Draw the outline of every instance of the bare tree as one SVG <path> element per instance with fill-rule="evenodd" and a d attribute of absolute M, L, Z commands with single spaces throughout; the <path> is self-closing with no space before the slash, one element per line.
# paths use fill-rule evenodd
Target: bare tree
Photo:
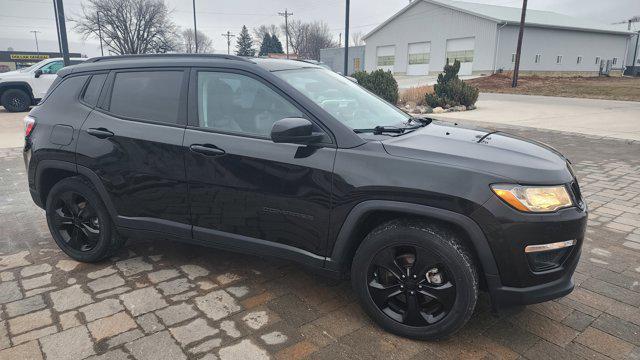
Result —
<path fill-rule="evenodd" d="M 195 53 L 195 38 L 193 29 L 189 28 L 185 29 L 181 32 L 182 46 L 182 51 L 186 53 Z M 197 33 L 197 38 L 198 42 L 197 47 L 199 53 L 212 53 L 214 50 L 212 46 L 212 39 L 202 32 L 198 30 Z"/>
<path fill-rule="evenodd" d="M 352 46 L 359 46 L 364 45 L 363 37 L 364 35 L 362 31 L 358 31 L 353 33 L 352 32 L 351 39 Z"/>
<path fill-rule="evenodd" d="M 338 46 L 335 42 L 328 26 L 325 22 L 316 21 L 316 22 L 305 23 L 300 20 L 293 20 L 289 22 L 289 36 L 290 46 L 294 53 L 301 58 L 319 60 L 320 58 L 320 49 L 327 48 Z"/>
<path fill-rule="evenodd" d="M 259 43 L 264 39 L 264 35 L 267 34 L 271 35 L 271 36 L 275 35 L 280 38 L 280 30 L 278 26 L 274 24 L 269 24 L 271 25 L 261 25 L 257 27 L 252 29 L 253 40 L 255 43 Z"/>
<path fill-rule="evenodd" d="M 179 47 L 179 38 L 175 24 L 169 18 L 169 12 L 164 0 L 87 0 L 82 5 L 82 17 L 71 20 L 75 22 L 75 29 L 86 38 L 91 37 L 98 38 L 99 25 L 103 40 L 111 51 L 117 54 L 129 54 L 162 53 L 177 51 Z"/>

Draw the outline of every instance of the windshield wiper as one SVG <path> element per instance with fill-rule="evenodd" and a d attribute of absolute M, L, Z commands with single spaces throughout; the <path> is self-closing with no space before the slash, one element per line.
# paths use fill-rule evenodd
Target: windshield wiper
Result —
<path fill-rule="evenodd" d="M 376 127 L 368 129 L 354 129 L 353 131 L 356 133 L 372 133 L 375 135 L 379 135 L 385 133 L 396 133 L 401 134 L 405 132 L 406 128 L 400 128 L 393 126 L 376 126 Z"/>

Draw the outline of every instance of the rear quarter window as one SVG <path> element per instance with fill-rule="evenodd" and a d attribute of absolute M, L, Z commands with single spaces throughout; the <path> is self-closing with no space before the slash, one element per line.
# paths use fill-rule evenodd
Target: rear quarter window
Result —
<path fill-rule="evenodd" d="M 84 103 L 92 107 L 96 106 L 104 83 L 107 76 L 107 74 L 97 74 L 92 76 L 85 90 L 82 98 Z"/>
<path fill-rule="evenodd" d="M 49 89 L 47 93 L 40 102 L 39 105 L 50 102 L 72 102 L 76 100 L 89 76 L 85 75 L 82 76 L 77 76 L 62 78 L 58 76 Z"/>

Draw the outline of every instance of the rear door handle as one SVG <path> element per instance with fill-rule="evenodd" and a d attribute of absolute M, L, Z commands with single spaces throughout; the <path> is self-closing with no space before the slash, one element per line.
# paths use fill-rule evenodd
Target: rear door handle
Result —
<path fill-rule="evenodd" d="M 87 128 L 87 133 L 91 135 L 100 139 L 105 139 L 114 136 L 114 133 L 104 128 L 89 128 L 88 130 Z"/>
<path fill-rule="evenodd" d="M 217 156 L 224 155 L 225 151 L 214 146 L 215 145 L 207 144 L 201 145 L 197 144 L 195 144 L 190 146 L 190 150 L 194 152 L 209 156 Z"/>

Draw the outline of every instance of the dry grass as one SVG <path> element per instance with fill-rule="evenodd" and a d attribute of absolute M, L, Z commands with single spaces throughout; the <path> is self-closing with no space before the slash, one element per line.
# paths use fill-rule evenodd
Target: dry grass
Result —
<path fill-rule="evenodd" d="M 465 81 L 480 88 L 480 92 L 504 93 L 551 96 L 633 101 L 640 101 L 640 78 L 620 77 L 553 77 L 531 76 L 520 76 L 517 89 L 511 88 L 511 76 L 507 74 L 497 74 L 490 76 Z"/>
<path fill-rule="evenodd" d="M 400 91 L 399 102 L 400 105 L 405 105 L 411 101 L 417 105 L 425 105 L 425 95 L 428 93 L 433 93 L 433 86 L 421 86 L 419 87 L 413 87 L 406 89 Z"/>

